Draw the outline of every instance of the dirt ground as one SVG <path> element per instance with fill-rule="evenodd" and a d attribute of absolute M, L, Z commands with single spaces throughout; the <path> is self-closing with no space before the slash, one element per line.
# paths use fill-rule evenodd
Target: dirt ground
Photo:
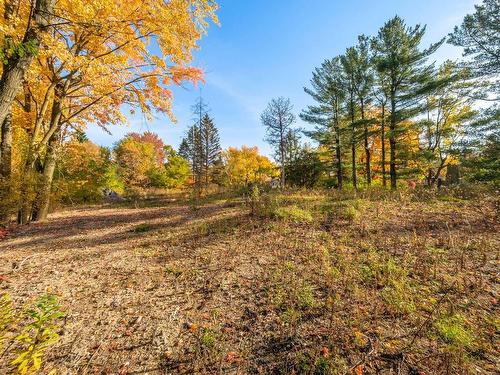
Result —
<path fill-rule="evenodd" d="M 17 306 L 25 306 L 45 292 L 56 293 L 65 313 L 59 341 L 49 351 L 44 362 L 45 370 L 57 369 L 59 374 L 270 374 L 327 373 L 386 374 L 494 374 L 498 369 L 498 243 L 498 202 L 491 199 L 485 202 L 377 202 L 361 199 L 357 204 L 358 216 L 341 219 L 318 210 L 319 219 L 311 224 L 251 217 L 243 205 L 230 201 L 209 203 L 197 209 L 175 202 L 161 207 L 133 208 L 100 206 L 57 212 L 47 222 L 15 228 L 0 244 L 0 293 L 8 292 Z M 470 333 L 472 344 L 443 334 L 441 320 L 458 314 L 465 319 L 460 327 Z M 8 372 L 9 358 L 0 358 L 0 373 Z"/>

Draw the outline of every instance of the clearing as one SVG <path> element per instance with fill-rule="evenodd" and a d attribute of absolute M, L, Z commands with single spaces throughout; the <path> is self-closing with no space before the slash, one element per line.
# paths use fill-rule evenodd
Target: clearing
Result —
<path fill-rule="evenodd" d="M 48 222 L 15 228 L 0 244 L 0 291 L 9 293 L 17 306 L 25 306 L 47 291 L 57 294 L 65 312 L 59 341 L 49 351 L 44 362 L 45 369 L 56 368 L 60 373 L 127 374 L 217 373 L 234 374 L 254 373 L 313 374 L 341 373 L 422 374 L 469 373 L 493 374 L 498 369 L 498 200 L 490 197 L 472 200 L 414 197 L 409 195 L 340 197 L 332 193 L 300 192 L 280 197 L 281 207 L 293 207 L 278 219 L 251 216 L 242 201 L 232 199 L 207 201 L 195 209 L 186 202 L 165 202 L 142 208 L 103 206 L 71 209 L 53 214 Z M 293 213 L 302 209 L 312 214 L 313 222 Z M 0 372 L 8 366 L 7 358 L 1 358 Z"/>

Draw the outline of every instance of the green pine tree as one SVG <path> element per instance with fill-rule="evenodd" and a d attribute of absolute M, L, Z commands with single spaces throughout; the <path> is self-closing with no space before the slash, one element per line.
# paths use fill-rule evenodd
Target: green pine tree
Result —
<path fill-rule="evenodd" d="M 372 41 L 372 48 L 375 54 L 374 59 L 377 69 L 387 77 L 387 86 L 389 94 L 389 105 L 390 109 L 389 120 L 390 170 L 391 189 L 396 189 L 397 181 L 397 147 L 398 139 L 407 131 L 402 125 L 403 121 L 412 118 L 422 111 L 422 100 L 426 93 L 435 88 L 437 83 L 433 81 L 434 65 L 427 62 L 428 58 L 440 47 L 444 39 L 437 43 L 433 44 L 427 49 L 421 50 L 420 45 L 425 32 L 425 26 L 418 25 L 409 28 L 400 17 L 396 16 L 385 24 L 379 31 L 377 36 Z"/>

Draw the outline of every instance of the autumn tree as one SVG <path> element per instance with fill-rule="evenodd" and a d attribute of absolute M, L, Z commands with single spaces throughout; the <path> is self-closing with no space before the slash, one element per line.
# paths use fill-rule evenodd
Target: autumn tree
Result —
<path fill-rule="evenodd" d="M 28 192 L 37 164 L 44 166 L 40 186 L 34 190 L 42 191 L 33 205 L 23 192 L 21 206 L 20 221 L 25 222 L 35 215 L 38 206 L 45 205 L 49 196 L 55 158 L 62 136 L 70 130 L 84 127 L 87 122 L 93 122 L 103 127 L 123 122 L 125 118 L 121 112 L 121 104 L 127 104 L 133 111 L 140 110 L 148 116 L 155 112 L 165 113 L 173 118 L 171 107 L 172 96 L 169 86 L 188 80 L 195 82 L 201 79 L 201 71 L 190 66 L 191 52 L 196 46 L 197 41 L 205 31 L 208 19 L 214 19 L 215 2 L 208 0 L 179 0 L 167 2 L 145 1 L 128 1 L 124 3 L 117 0 L 104 1 L 94 0 L 84 1 L 58 1 L 58 13 L 52 16 L 53 27 L 43 40 L 44 48 L 37 57 L 37 64 L 32 64 L 25 78 L 32 108 L 32 126 L 30 127 L 22 190 Z M 151 48 L 151 40 L 157 48 Z"/>
<path fill-rule="evenodd" d="M 454 63 L 447 61 L 439 68 L 438 79 L 448 80 L 448 84 L 437 88 L 429 93 L 425 99 L 425 117 L 419 123 L 421 130 L 422 154 L 427 164 L 427 179 L 429 186 L 434 184 L 444 168 L 458 156 L 459 143 L 465 135 L 466 124 L 475 117 L 475 111 L 471 109 L 473 103 L 471 98 L 461 93 L 464 88 L 464 73 Z"/>
<path fill-rule="evenodd" d="M 155 161 L 157 165 L 161 165 L 165 162 L 166 156 L 166 152 L 165 147 L 166 147 L 163 141 L 157 134 L 150 131 L 147 131 L 141 134 L 139 133 L 129 133 L 128 137 L 140 143 L 144 143 L 151 144 L 154 150 L 155 157 Z"/>
<path fill-rule="evenodd" d="M 388 82 L 389 101 L 390 111 L 389 117 L 390 173 L 391 188 L 395 190 L 397 182 L 397 148 L 398 138 L 406 131 L 402 125 L 405 120 L 411 118 L 421 112 L 421 102 L 423 97 L 433 86 L 432 81 L 434 66 L 427 63 L 428 57 L 437 50 L 444 40 L 431 45 L 428 49 L 421 50 L 420 45 L 425 32 L 425 27 L 418 25 L 409 28 L 400 17 L 397 16 L 387 22 L 379 31 L 377 37 L 372 39 L 372 47 L 374 51 L 376 68 L 387 76 Z"/>
<path fill-rule="evenodd" d="M 224 173 L 228 185 L 237 187 L 240 186 L 247 187 L 252 184 L 257 183 L 263 183 L 276 175 L 276 167 L 267 157 L 260 155 L 257 147 L 252 147 L 242 146 L 241 149 L 229 147 L 231 148 L 222 152 L 222 158 L 224 166 Z"/>
<path fill-rule="evenodd" d="M 113 164 L 109 151 L 91 142 L 78 134 L 71 139 L 64 145 L 59 157 L 55 173 L 54 183 L 56 192 L 54 199 L 64 203 L 89 203 L 98 202 L 102 197 L 102 192 L 104 188 L 111 187 L 113 183 L 109 180 L 112 175 Z"/>
<path fill-rule="evenodd" d="M 276 158 L 280 165 L 281 173 L 281 187 L 284 188 L 285 184 L 285 165 L 287 156 L 286 153 L 286 136 L 288 131 L 295 121 L 295 117 L 292 111 L 293 107 L 289 99 L 282 97 L 271 100 L 267 107 L 261 115 L 261 121 L 266 129 L 267 135 L 266 141 L 275 149 Z"/>
<path fill-rule="evenodd" d="M 114 149 L 114 155 L 118 168 L 118 172 L 125 185 L 127 195 L 137 195 L 143 188 L 154 185 L 152 177 L 157 170 L 163 167 L 164 160 L 159 161 L 157 157 L 157 151 L 155 143 L 139 140 L 136 134 L 129 134 L 117 143 Z"/>
<path fill-rule="evenodd" d="M 328 147 L 333 143 L 335 152 L 334 163 L 336 170 L 338 190 L 343 188 L 343 168 L 342 157 L 341 128 L 343 112 L 343 104 L 346 96 L 344 72 L 339 57 L 333 59 L 324 61 L 321 67 L 315 69 L 311 82 L 312 88 L 304 88 L 305 92 L 309 94 L 318 104 L 309 107 L 305 110 L 300 115 L 303 120 L 317 125 L 316 131 L 307 133 L 312 137 L 318 141 L 319 143 Z"/>
<path fill-rule="evenodd" d="M 3 0 L 3 9 L 2 30 L 0 34 L 3 44 L 0 50 L 0 57 L 2 65 L 2 71 L 0 79 L 0 123 L 2 127 L 2 171 L 9 167 L 4 164 L 9 162 L 8 157 L 7 138 L 11 136 L 12 106 L 17 95 L 23 84 L 26 73 L 39 50 L 44 34 L 49 30 L 54 10 L 55 0 L 33 0 L 27 1 Z"/>

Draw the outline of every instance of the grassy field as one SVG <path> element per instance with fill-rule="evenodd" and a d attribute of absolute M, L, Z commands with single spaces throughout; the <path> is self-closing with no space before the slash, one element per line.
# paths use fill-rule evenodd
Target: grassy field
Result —
<path fill-rule="evenodd" d="M 56 294 L 66 316 L 59 321 L 61 338 L 48 351 L 44 359 L 44 370 L 57 369 L 59 374 L 357 374 L 495 374 L 499 365 L 499 320 L 498 310 L 499 244 L 498 199 L 486 194 L 470 200 L 424 192 L 391 194 L 376 192 L 338 194 L 334 192 L 295 191 L 280 195 L 255 196 L 250 205 L 237 198 L 206 199 L 195 206 L 192 202 L 160 200 L 138 208 L 103 206 L 70 209 L 53 214 L 48 222 L 15 228 L 0 243 L 0 293 L 9 293 L 19 310 L 47 291 Z M 0 373 L 7 373 L 13 356 L 7 350 L 0 358 Z"/>

